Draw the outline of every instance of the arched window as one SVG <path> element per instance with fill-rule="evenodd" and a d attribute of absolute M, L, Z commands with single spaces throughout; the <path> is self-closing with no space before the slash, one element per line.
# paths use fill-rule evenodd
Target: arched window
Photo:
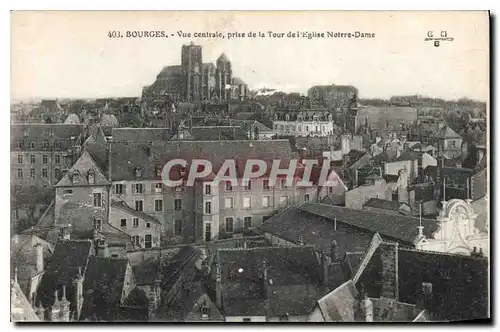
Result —
<path fill-rule="evenodd" d="M 95 172 L 92 168 L 90 171 L 89 169 L 87 176 L 87 180 L 89 184 L 94 184 L 95 182 Z"/>

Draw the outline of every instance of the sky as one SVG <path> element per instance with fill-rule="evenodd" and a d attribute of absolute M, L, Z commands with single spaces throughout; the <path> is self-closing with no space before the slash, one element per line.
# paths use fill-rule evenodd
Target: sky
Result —
<path fill-rule="evenodd" d="M 394 95 L 419 95 L 453 100 L 464 97 L 485 101 L 489 99 L 489 20 L 486 12 L 325 12 L 129 12 L 62 12 L 15 12 L 11 14 L 11 98 L 15 100 L 35 98 L 94 98 L 128 96 L 140 96 L 142 87 L 153 83 L 157 74 L 164 66 L 180 64 L 181 46 L 192 42 L 203 46 L 203 62 L 213 62 L 224 52 L 231 61 L 234 75 L 246 82 L 251 89 L 266 87 L 304 93 L 312 86 L 332 84 L 357 86 L 360 98 L 387 98 Z M 376 34 L 374 38 L 270 38 L 267 31 L 282 33 L 293 32 L 352 32 L 357 31 Z M 126 31 L 165 31 L 169 38 L 126 38 Z M 437 37 L 443 29 L 454 39 L 435 48 L 432 41 L 423 41 L 431 30 Z M 180 30 L 186 33 L 207 32 L 220 32 L 225 38 L 176 37 Z M 260 31 L 266 34 L 264 38 L 227 38 L 227 34 L 237 32 L 246 34 Z M 125 38 L 108 38 L 109 31 L 119 31 Z"/>

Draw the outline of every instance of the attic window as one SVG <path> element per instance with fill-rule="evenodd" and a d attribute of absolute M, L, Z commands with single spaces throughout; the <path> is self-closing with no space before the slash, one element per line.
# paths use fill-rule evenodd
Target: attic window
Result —
<path fill-rule="evenodd" d="M 138 178 L 142 177 L 143 173 L 141 168 L 140 167 L 136 167 L 135 170 L 135 174 L 136 178 Z"/>
<path fill-rule="evenodd" d="M 159 165 L 157 165 L 155 169 L 156 175 L 157 177 L 161 177 L 162 175 L 162 167 Z"/>
<path fill-rule="evenodd" d="M 203 307 L 201 309 L 201 313 L 202 319 L 208 319 L 209 317 L 209 311 L 210 311 L 208 307 L 208 306 L 205 305 L 207 304 L 203 304 Z"/>
<path fill-rule="evenodd" d="M 75 172 L 74 170 L 71 177 L 72 179 L 72 183 L 75 184 L 79 183 L 80 179 L 80 176 L 79 172 L 75 170 Z"/>
<path fill-rule="evenodd" d="M 89 184 L 94 184 L 95 182 L 95 171 L 92 169 L 88 171 L 87 179 Z"/>

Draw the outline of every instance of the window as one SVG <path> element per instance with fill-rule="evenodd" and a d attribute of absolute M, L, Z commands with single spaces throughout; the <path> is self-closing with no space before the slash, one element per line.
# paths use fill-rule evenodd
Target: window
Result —
<path fill-rule="evenodd" d="M 42 171 L 42 176 L 43 178 L 47 178 L 48 176 L 48 170 L 47 168 L 43 168 Z"/>
<path fill-rule="evenodd" d="M 115 190 L 115 194 L 121 195 L 122 194 L 123 194 L 124 185 L 122 184 L 115 184 L 114 189 Z"/>
<path fill-rule="evenodd" d="M 208 201 L 206 202 L 205 203 L 205 213 L 207 214 L 211 214 L 211 203 L 212 202 Z"/>
<path fill-rule="evenodd" d="M 232 185 L 230 181 L 226 181 L 225 186 L 226 191 L 232 191 L 233 187 L 232 189 Z"/>
<path fill-rule="evenodd" d="M 225 200 L 225 208 L 228 209 L 232 209 L 233 207 L 233 198 L 231 197 L 226 197 Z"/>
<path fill-rule="evenodd" d="M 59 179 L 60 175 L 60 170 L 59 168 L 55 168 L 54 171 L 54 175 L 56 179 Z"/>
<path fill-rule="evenodd" d="M 244 217 L 244 228 L 247 229 L 252 227 L 252 217 L 250 216 L 246 217 Z"/>
<path fill-rule="evenodd" d="M 47 141 L 43 141 L 43 149 L 47 149 L 49 146 L 49 142 Z"/>
<path fill-rule="evenodd" d="M 143 201 L 141 200 L 136 200 L 135 203 L 135 210 L 138 211 L 143 211 Z"/>
<path fill-rule="evenodd" d="M 43 154 L 42 159 L 43 164 L 47 164 L 48 162 L 48 155 L 44 155 Z"/>
<path fill-rule="evenodd" d="M 35 169 L 33 168 L 31 168 L 30 171 L 30 177 L 35 178 L 36 177 L 35 173 Z"/>
<path fill-rule="evenodd" d="M 205 241 L 207 241 L 207 242 L 211 240 L 211 223 L 206 223 L 205 226 Z"/>
<path fill-rule="evenodd" d="M 243 208 L 244 208 L 248 209 L 251 208 L 251 197 L 244 197 L 243 200 Z"/>
<path fill-rule="evenodd" d="M 24 142 L 23 141 L 19 141 L 17 142 L 17 146 L 19 149 L 23 149 L 24 147 Z"/>
<path fill-rule="evenodd" d="M 156 183 L 155 186 L 155 192 L 158 193 L 162 193 L 163 189 L 163 184 L 161 183 Z"/>
<path fill-rule="evenodd" d="M 99 231 L 102 230 L 102 223 L 101 219 L 94 219 L 94 229 L 99 230 Z"/>
<path fill-rule="evenodd" d="M 89 184 L 94 184 L 95 182 L 95 171 L 92 169 L 88 171 L 87 178 Z"/>
<path fill-rule="evenodd" d="M 269 188 L 269 180 L 265 179 L 267 180 L 263 180 L 263 189 L 265 190 L 269 190 L 270 186 Z"/>
<path fill-rule="evenodd" d="M 56 155 L 54 156 L 55 160 L 55 163 L 58 164 L 60 163 L 60 155 Z"/>
<path fill-rule="evenodd" d="M 288 197 L 286 196 L 281 196 L 280 199 L 280 204 L 282 205 L 286 205 L 288 201 Z"/>
<path fill-rule="evenodd" d="M 450 142 L 449 140 L 449 146 L 452 147 L 456 147 L 456 141 L 455 140 L 451 140 Z"/>
<path fill-rule="evenodd" d="M 333 192 L 333 188 L 331 185 L 329 188 L 329 193 L 332 194 Z"/>
<path fill-rule="evenodd" d="M 243 322 L 251 322 L 251 318 L 243 318 Z"/>
<path fill-rule="evenodd" d="M 142 194 L 144 191 L 144 187 L 142 183 L 137 183 L 133 185 L 134 193 L 137 193 Z"/>
<path fill-rule="evenodd" d="M 150 222 L 146 222 L 146 228 L 151 228 L 151 223 Z"/>
<path fill-rule="evenodd" d="M 155 200 L 155 212 L 162 212 L 163 210 L 163 200 L 159 199 L 161 200 Z"/>
<path fill-rule="evenodd" d="M 17 176 L 18 178 L 22 178 L 23 176 L 23 170 L 22 169 L 18 169 L 17 172 Z"/>
<path fill-rule="evenodd" d="M 309 202 L 310 198 L 310 195 L 309 194 L 305 194 L 304 198 L 304 202 Z"/>
<path fill-rule="evenodd" d="M 262 203 L 263 207 L 270 207 L 270 196 L 264 196 L 263 199 Z"/>
<path fill-rule="evenodd" d="M 288 188 L 286 183 L 286 179 L 281 179 L 281 188 L 284 189 Z"/>
<path fill-rule="evenodd" d="M 64 189 L 64 194 L 72 194 L 73 192 L 73 190 L 71 189 L 66 189 L 65 191 Z"/>
<path fill-rule="evenodd" d="M 132 241 L 134 245 L 134 246 L 139 247 L 140 245 L 140 237 L 138 236 L 132 236 Z"/>
<path fill-rule="evenodd" d="M 102 194 L 100 193 L 94 193 L 93 196 L 94 202 L 94 206 L 99 207 L 103 206 L 102 205 Z"/>
<path fill-rule="evenodd" d="M 35 142 L 34 141 L 30 141 L 29 144 L 30 149 L 34 149 L 35 147 Z"/>
<path fill-rule="evenodd" d="M 182 209 L 182 200 L 180 199 L 175 199 L 174 202 L 174 210 L 177 211 L 181 211 Z"/>
<path fill-rule="evenodd" d="M 23 155 L 18 155 L 17 160 L 18 160 L 18 164 L 23 164 Z"/>
<path fill-rule="evenodd" d="M 182 220 L 174 220 L 174 235 L 178 236 L 182 235 Z"/>
<path fill-rule="evenodd" d="M 61 142 L 56 141 L 54 144 L 54 146 L 56 149 L 60 149 L 61 147 Z"/>
<path fill-rule="evenodd" d="M 251 190 L 251 180 L 247 180 L 246 182 L 245 180 L 245 184 L 244 189 L 247 190 Z"/>
<path fill-rule="evenodd" d="M 30 164 L 34 164 L 36 163 L 36 159 L 35 155 L 30 155 Z"/>
<path fill-rule="evenodd" d="M 139 219 L 137 218 L 133 218 L 133 227 L 136 228 L 139 226 Z"/>
<path fill-rule="evenodd" d="M 120 222 L 120 226 L 122 227 L 126 227 L 126 219 L 121 219 Z"/>
<path fill-rule="evenodd" d="M 145 236 L 145 248 L 152 248 L 152 235 L 148 234 L 146 235 Z"/>
<path fill-rule="evenodd" d="M 226 233 L 233 233 L 233 219 L 232 217 L 228 217 L 225 219 L 226 223 Z"/>
<path fill-rule="evenodd" d="M 205 190 L 205 195 L 211 195 L 211 186 L 210 184 L 206 184 L 204 188 Z"/>
<path fill-rule="evenodd" d="M 79 175 L 78 171 L 75 170 L 72 175 L 72 181 L 73 183 L 77 183 L 79 182 L 80 174 Z"/>

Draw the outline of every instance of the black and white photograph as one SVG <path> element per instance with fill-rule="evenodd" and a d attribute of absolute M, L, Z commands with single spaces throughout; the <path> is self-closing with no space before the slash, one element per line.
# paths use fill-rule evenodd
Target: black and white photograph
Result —
<path fill-rule="evenodd" d="M 490 214 L 490 14 L 485 11 L 11 11 L 10 21 L 10 322 L 87 323 L 139 322 L 169 323 L 381 323 L 485 322 L 491 320 Z"/>

